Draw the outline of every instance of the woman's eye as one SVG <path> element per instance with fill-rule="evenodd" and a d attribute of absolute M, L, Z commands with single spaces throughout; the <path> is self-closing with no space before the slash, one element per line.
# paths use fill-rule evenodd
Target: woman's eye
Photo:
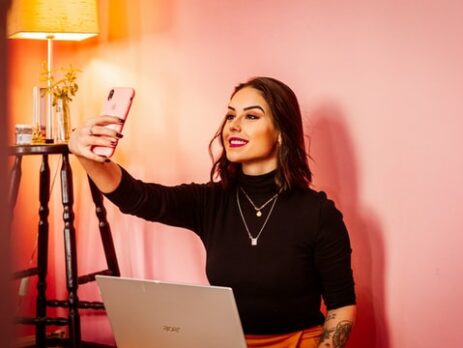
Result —
<path fill-rule="evenodd" d="M 259 117 L 255 115 L 251 114 L 247 114 L 246 117 L 248 119 L 255 120 L 259 119 Z"/>
<path fill-rule="evenodd" d="M 227 121 L 233 120 L 233 119 L 235 116 L 231 114 L 227 114 L 225 117 L 225 120 L 229 120 Z"/>

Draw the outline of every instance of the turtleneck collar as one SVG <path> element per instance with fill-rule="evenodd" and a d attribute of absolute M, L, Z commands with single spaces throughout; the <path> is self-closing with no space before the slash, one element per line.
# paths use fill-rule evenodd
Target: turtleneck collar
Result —
<path fill-rule="evenodd" d="M 278 191 L 278 187 L 275 181 L 276 171 L 275 170 L 268 173 L 260 175 L 247 175 L 240 171 L 238 175 L 238 185 L 245 189 L 246 192 L 251 193 L 259 194 L 260 193 L 274 193 Z"/>

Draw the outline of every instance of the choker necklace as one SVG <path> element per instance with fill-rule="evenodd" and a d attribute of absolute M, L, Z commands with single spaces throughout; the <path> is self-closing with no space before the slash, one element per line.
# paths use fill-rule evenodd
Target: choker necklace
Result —
<path fill-rule="evenodd" d="M 262 205 L 260 207 L 256 206 L 249 196 L 241 186 L 240 189 L 243 193 L 247 199 L 251 204 L 256 212 L 256 216 L 261 218 L 262 214 L 261 210 L 271 202 L 275 199 L 276 199 L 279 193 L 279 191 Z"/>
<path fill-rule="evenodd" d="M 270 208 L 269 212 L 258 233 L 256 237 L 253 237 L 250 232 L 250 231 L 243 214 L 239 198 L 239 190 L 236 190 L 236 198 L 239 211 L 241 217 L 247 233 L 249 237 L 251 240 L 251 245 L 256 247 L 258 239 L 259 238 L 267 223 L 276 203 L 279 193 L 280 192 L 277 193 L 268 201 L 262 206 L 260 208 L 258 211 L 261 214 L 256 216 L 260 216 L 262 215 L 260 211 L 264 206 L 268 204 L 273 200 L 273 202 Z M 255 208 L 256 208 L 248 196 L 242 188 L 241 189 L 245 195 L 254 207 Z"/>

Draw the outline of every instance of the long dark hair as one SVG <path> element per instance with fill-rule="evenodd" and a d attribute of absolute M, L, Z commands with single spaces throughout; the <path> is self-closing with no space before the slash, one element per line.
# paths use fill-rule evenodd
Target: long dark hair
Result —
<path fill-rule="evenodd" d="M 281 139 L 281 143 L 278 147 L 277 152 L 277 159 L 276 182 L 282 190 L 287 190 L 293 188 L 306 188 L 310 185 L 312 178 L 312 174 L 309 167 L 307 154 L 305 148 L 302 120 L 299 104 L 296 96 L 292 90 L 285 84 L 278 80 L 268 77 L 255 77 L 235 87 L 230 99 L 240 90 L 246 87 L 254 88 L 260 92 L 268 104 L 272 112 L 275 126 L 280 133 Z M 218 177 L 225 188 L 229 188 L 235 186 L 237 175 L 240 170 L 241 164 L 228 161 L 224 149 L 222 135 L 225 124 L 224 120 L 209 145 L 209 152 L 213 161 L 213 165 L 210 174 L 211 181 Z M 219 141 L 222 149 L 219 157 L 214 159 L 212 148 L 215 141 Z"/>

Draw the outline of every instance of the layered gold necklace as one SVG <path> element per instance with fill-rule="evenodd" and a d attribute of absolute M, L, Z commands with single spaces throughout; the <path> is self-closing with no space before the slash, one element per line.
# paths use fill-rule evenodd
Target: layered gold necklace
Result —
<path fill-rule="evenodd" d="M 236 191 L 236 198 L 239 212 L 245 228 L 248 235 L 251 241 L 251 246 L 256 246 L 259 238 L 265 227 L 272 213 L 278 197 L 279 195 L 279 191 L 274 195 L 262 205 L 258 207 L 252 200 L 242 187 L 241 189 Z M 256 216 L 261 218 L 262 214 L 262 209 L 271 203 L 270 209 L 267 216 L 264 221 L 259 231 L 254 238 L 251 233 L 243 213 L 240 202 L 239 197 L 239 191 L 243 192 L 244 195 L 250 203 L 256 212 Z"/>

